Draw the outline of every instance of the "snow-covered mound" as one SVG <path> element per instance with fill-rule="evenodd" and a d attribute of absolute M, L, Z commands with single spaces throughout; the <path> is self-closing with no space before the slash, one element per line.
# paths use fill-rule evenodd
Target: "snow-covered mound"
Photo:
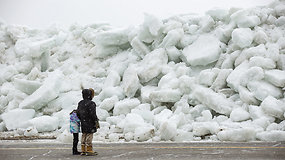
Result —
<path fill-rule="evenodd" d="M 285 100 L 284 96 L 285 78 L 285 1 L 276 1 L 268 6 L 249 9 L 212 9 L 203 16 L 199 16 L 191 14 L 181 15 L 162 20 L 146 13 L 143 25 L 126 28 L 114 28 L 106 24 L 94 24 L 86 26 L 72 25 L 67 31 L 53 26 L 45 30 L 36 30 L 21 26 L 11 26 L 0 22 L 0 132 L 13 131 L 17 134 L 34 135 L 39 133 L 54 132 L 58 133 L 58 139 L 62 141 L 71 141 L 69 130 L 69 113 L 77 107 L 77 103 L 81 100 L 81 88 L 94 88 L 96 95 L 93 100 L 97 103 L 97 113 L 100 120 L 101 128 L 94 136 L 94 140 L 111 142 L 124 141 L 146 141 L 150 142 L 167 141 L 219 140 L 224 141 L 285 141 Z"/>

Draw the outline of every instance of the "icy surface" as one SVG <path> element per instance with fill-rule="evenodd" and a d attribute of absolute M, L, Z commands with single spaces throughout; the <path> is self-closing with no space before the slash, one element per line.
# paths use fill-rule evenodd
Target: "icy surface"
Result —
<path fill-rule="evenodd" d="M 183 55 L 185 56 L 186 62 L 187 63 L 190 65 L 196 66 L 199 65 L 207 65 L 218 60 L 219 56 L 221 52 L 220 46 L 220 42 L 218 39 L 211 35 L 201 35 L 194 43 L 188 46 L 183 49 Z"/>
<path fill-rule="evenodd" d="M 47 133 L 57 134 L 57 140 L 64 142 L 72 142 L 72 136 L 69 132 L 69 113 L 77 107 L 78 102 L 82 99 L 81 92 L 82 88 L 92 88 L 96 91 L 93 100 L 97 105 L 97 114 L 100 120 L 100 128 L 94 136 L 94 141 L 109 142 L 141 142 L 178 141 L 176 142 L 207 140 L 222 141 L 284 141 L 285 133 L 285 95 L 284 91 L 285 83 L 285 1 L 277 1 L 267 6 L 244 9 L 232 8 L 228 10 L 219 8 L 209 10 L 204 16 L 189 14 L 178 15 L 163 20 L 146 13 L 142 25 L 125 28 L 115 28 L 107 24 L 93 24 L 82 26 L 75 24 L 64 30 L 56 26 L 52 26 L 46 29 L 39 30 L 21 26 L 0 24 L 0 132 L 10 131 L 18 135 L 31 136 Z"/>
<path fill-rule="evenodd" d="M 16 129 L 19 128 L 27 128 L 29 126 L 29 122 L 27 122 L 35 116 L 35 110 L 31 109 L 14 109 L 16 110 L 11 110 L 8 112 L 2 114 L 1 116 L 5 124 L 7 129 L 10 130 Z"/>

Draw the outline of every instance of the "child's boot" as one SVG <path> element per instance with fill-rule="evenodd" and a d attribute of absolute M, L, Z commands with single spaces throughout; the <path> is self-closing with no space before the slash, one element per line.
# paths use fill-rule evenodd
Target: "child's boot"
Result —
<path fill-rule="evenodd" d="M 87 150 L 86 155 L 89 156 L 94 156 L 99 154 L 97 152 L 93 152 L 92 146 L 87 146 Z"/>
<path fill-rule="evenodd" d="M 81 153 L 82 156 L 86 155 L 86 146 L 85 145 L 81 145 L 82 152 Z"/>
<path fill-rule="evenodd" d="M 72 150 L 73 155 L 80 155 L 81 153 L 82 152 L 78 152 L 77 147 L 73 147 Z"/>

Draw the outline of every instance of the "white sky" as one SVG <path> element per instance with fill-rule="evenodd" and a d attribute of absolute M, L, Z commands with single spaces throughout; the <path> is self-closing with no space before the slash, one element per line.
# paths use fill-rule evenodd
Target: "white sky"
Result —
<path fill-rule="evenodd" d="M 60 26 L 66 27 L 76 22 L 82 25 L 104 22 L 108 22 L 112 25 L 120 27 L 121 26 L 138 25 L 143 22 L 143 14 L 146 12 L 154 15 L 160 18 L 166 18 L 173 15 L 188 13 L 196 13 L 201 14 L 210 9 L 216 7 L 228 9 L 231 7 L 248 8 L 256 6 L 266 5 L 274 1 L 272 0 L 0 0 L 0 18 L 9 24 L 27 25 L 33 28 L 44 28 L 56 23 Z"/>

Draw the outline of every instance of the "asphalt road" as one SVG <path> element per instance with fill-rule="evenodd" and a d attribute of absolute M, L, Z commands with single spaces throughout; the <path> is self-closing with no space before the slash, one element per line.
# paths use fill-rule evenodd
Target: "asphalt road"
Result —
<path fill-rule="evenodd" d="M 105 159 L 110 160 L 125 160 L 129 159 L 132 160 L 136 159 L 151 160 L 171 160 L 175 159 L 196 160 L 270 160 L 285 160 L 285 142 L 273 142 L 269 143 L 261 142 L 239 143 L 221 142 L 204 142 L 182 143 L 94 143 L 93 148 L 100 154 L 96 156 L 89 156 L 71 155 L 71 144 L 65 144 L 51 140 L 33 141 L 22 141 L 0 141 L 0 160 L 51 160 L 74 159 L 97 159 L 101 160 Z"/>

